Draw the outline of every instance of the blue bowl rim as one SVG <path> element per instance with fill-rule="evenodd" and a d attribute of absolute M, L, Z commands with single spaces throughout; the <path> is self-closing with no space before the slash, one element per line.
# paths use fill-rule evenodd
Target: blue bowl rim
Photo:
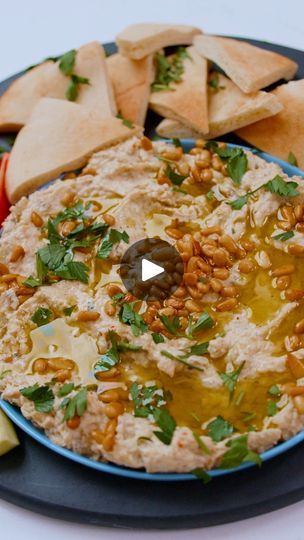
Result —
<path fill-rule="evenodd" d="M 19 409 L 4 400 L 0 399 L 0 407 L 5 413 L 18 427 L 42 445 L 56 453 L 64 457 L 82 465 L 101 472 L 132 479 L 154 481 L 161 481 L 170 482 L 196 480 L 197 478 L 192 473 L 149 473 L 142 470 L 132 469 L 126 467 L 94 460 L 53 443 L 44 433 L 23 416 Z M 299 168 L 265 152 L 260 151 L 243 145 L 228 143 L 229 147 L 240 147 L 253 153 L 269 162 L 277 163 L 287 175 L 291 176 L 295 175 L 303 177 L 304 173 Z M 276 457 L 292 448 L 296 445 L 304 441 L 304 430 L 303 430 L 288 440 L 280 443 L 260 455 L 263 462 L 264 462 Z M 238 467 L 229 469 L 214 469 L 207 472 L 212 477 L 219 477 L 225 475 L 239 472 L 256 466 L 256 463 L 248 462 Z M 181 139 L 181 143 L 186 150 L 194 145 L 194 139 Z M 173 142 L 169 139 L 162 139 L 166 142 Z"/>

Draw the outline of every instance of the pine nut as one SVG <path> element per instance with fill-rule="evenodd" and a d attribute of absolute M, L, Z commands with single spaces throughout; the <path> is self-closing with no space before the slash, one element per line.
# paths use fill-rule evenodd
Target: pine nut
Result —
<path fill-rule="evenodd" d="M 9 270 L 7 266 L 3 263 L 0 262 L 0 275 L 2 275 L 9 274 Z"/>
<path fill-rule="evenodd" d="M 70 379 L 71 377 L 71 371 L 66 369 L 62 369 L 57 371 L 54 377 L 57 382 L 65 382 L 65 381 Z"/>
<path fill-rule="evenodd" d="M 201 138 L 200 138 L 195 141 L 195 142 L 196 147 L 199 148 L 204 149 L 205 145 L 205 140 Z M 208 152 L 209 154 L 209 151 Z"/>
<path fill-rule="evenodd" d="M 115 436 L 113 435 L 105 435 L 104 439 L 103 440 L 103 446 L 104 450 L 109 451 L 110 451 L 113 449 L 115 442 Z"/>
<path fill-rule="evenodd" d="M 75 221 L 66 221 L 61 225 L 60 230 L 61 234 L 66 237 L 67 236 L 75 229 L 77 225 Z"/>
<path fill-rule="evenodd" d="M 6 291 L 7 289 L 8 291 L 8 285 L 5 283 L 0 283 L 0 294 Z"/>
<path fill-rule="evenodd" d="M 106 302 L 104 306 L 104 310 L 107 315 L 111 317 L 115 315 L 116 311 L 116 307 L 111 300 L 110 300 Z"/>
<path fill-rule="evenodd" d="M 204 236 L 208 236 L 214 234 L 218 234 L 218 235 L 222 234 L 222 228 L 218 226 L 212 226 L 201 230 L 201 235 Z"/>
<path fill-rule="evenodd" d="M 296 221 L 295 215 L 292 207 L 290 206 L 283 206 L 280 210 L 281 214 L 283 219 L 287 221 L 293 226 L 295 225 Z"/>
<path fill-rule="evenodd" d="M 100 371 L 96 373 L 95 374 L 95 378 L 100 381 L 106 381 L 108 380 L 117 378 L 120 374 L 120 371 L 116 368 L 114 367 L 107 371 Z"/>
<path fill-rule="evenodd" d="M 170 237 L 177 240 L 182 238 L 183 237 L 183 233 L 177 229 L 172 227 L 166 227 L 165 230 L 166 234 Z"/>
<path fill-rule="evenodd" d="M 300 334 L 304 333 L 304 319 L 302 319 L 295 325 L 294 330 L 295 334 Z"/>
<path fill-rule="evenodd" d="M 7 356 L 9 357 L 5 357 L 4 360 L 5 363 L 12 363 L 13 361 L 13 357 L 11 356 Z"/>
<path fill-rule="evenodd" d="M 202 158 L 198 159 L 195 162 L 196 167 L 200 169 L 205 169 L 209 167 L 210 165 L 210 158 L 208 159 L 209 158 L 201 159 Z"/>
<path fill-rule="evenodd" d="M 167 307 L 160 309 L 158 313 L 160 314 L 158 315 L 170 317 L 175 315 L 176 314 L 176 310 L 172 307 Z"/>
<path fill-rule="evenodd" d="M 43 374 L 47 372 L 48 366 L 47 361 L 44 359 L 37 359 L 33 364 L 33 372 L 36 373 Z"/>
<path fill-rule="evenodd" d="M 98 320 L 100 317 L 100 313 L 96 311 L 79 311 L 77 315 L 77 320 L 80 322 L 92 322 Z"/>
<path fill-rule="evenodd" d="M 213 175 L 211 170 L 209 169 L 203 169 L 201 172 L 200 176 L 203 182 L 211 182 L 213 178 Z"/>
<path fill-rule="evenodd" d="M 183 163 L 178 163 L 178 169 L 180 174 L 184 176 L 188 176 L 189 174 L 189 170 L 190 168 L 187 162 L 181 162 Z"/>
<path fill-rule="evenodd" d="M 141 145 L 142 148 L 146 151 L 150 151 L 153 147 L 152 141 L 147 137 L 145 136 L 143 136 L 140 141 Z"/>
<path fill-rule="evenodd" d="M 216 249 L 213 255 L 213 260 L 215 265 L 219 267 L 223 267 L 224 266 L 228 263 L 228 259 L 226 251 L 222 248 L 217 248 L 219 249 Z"/>
<path fill-rule="evenodd" d="M 297 221 L 299 222 L 303 221 L 304 213 L 304 208 L 302 204 L 296 204 L 294 208 L 294 214 Z"/>
<path fill-rule="evenodd" d="M 304 222 L 300 222 L 296 224 L 295 228 L 298 232 L 303 233 L 304 233 Z"/>
<path fill-rule="evenodd" d="M 295 270 L 295 269 L 294 265 L 290 264 L 286 264 L 279 267 L 272 271 L 271 274 L 274 277 L 278 277 L 292 274 Z"/>
<path fill-rule="evenodd" d="M 238 268 L 241 273 L 243 273 L 247 274 L 255 270 L 255 265 L 252 260 L 244 259 L 239 262 Z"/>
<path fill-rule="evenodd" d="M 242 246 L 245 251 L 250 252 L 254 250 L 255 248 L 255 243 L 247 239 L 244 239 L 240 241 L 241 246 Z"/>
<path fill-rule="evenodd" d="M 228 269 L 224 268 L 214 268 L 213 273 L 214 278 L 221 280 L 225 280 L 228 279 L 230 274 Z"/>
<path fill-rule="evenodd" d="M 60 358 L 51 358 L 47 360 L 47 364 L 49 369 L 53 371 L 57 371 L 63 369 L 73 370 L 75 366 L 75 362 L 73 360 L 62 358 L 58 357 Z"/>
<path fill-rule="evenodd" d="M 42 217 L 36 212 L 34 210 L 31 214 L 31 221 L 37 228 L 41 228 L 43 225 L 43 221 Z"/>
<path fill-rule="evenodd" d="M 237 300 L 234 298 L 228 298 L 228 299 L 223 301 L 216 305 L 216 310 L 221 312 L 230 311 L 236 307 L 237 305 Z"/>
<path fill-rule="evenodd" d="M 184 276 L 184 281 L 186 284 L 187 285 L 192 286 L 196 286 L 198 280 L 198 276 L 193 272 L 185 272 L 183 278 Z"/>
<path fill-rule="evenodd" d="M 76 197 L 76 192 L 72 191 L 68 191 L 64 196 L 61 202 L 62 205 L 68 207 L 73 205 L 75 201 Z"/>
<path fill-rule="evenodd" d="M 304 365 L 301 360 L 300 360 L 294 355 L 290 353 L 287 356 L 286 364 L 296 379 L 300 378 L 304 376 Z"/>
<path fill-rule="evenodd" d="M 201 298 L 202 297 L 202 293 L 199 289 L 189 286 L 187 286 L 188 291 L 192 298 L 197 299 Z"/>
<path fill-rule="evenodd" d="M 182 147 L 177 147 L 177 148 L 165 151 L 161 154 L 163 158 L 168 160 L 179 161 L 183 154 L 183 150 Z"/>
<path fill-rule="evenodd" d="M 290 285 L 291 281 L 291 279 L 289 275 L 285 276 L 278 277 L 276 283 L 278 289 L 282 291 L 282 290 L 286 290 Z"/>
<path fill-rule="evenodd" d="M 192 155 L 197 155 L 201 154 L 201 149 L 197 147 L 198 148 L 194 148 L 190 149 L 189 154 Z"/>
<path fill-rule="evenodd" d="M 7 273 L 9 274 L 5 274 L 1 275 L 0 280 L 1 281 L 7 283 L 11 283 L 11 282 L 16 280 L 18 276 L 19 275 L 15 274 Z"/>
<path fill-rule="evenodd" d="M 64 174 L 62 179 L 64 180 L 75 179 L 77 177 L 75 173 L 71 172 L 70 173 L 66 173 Z"/>
<path fill-rule="evenodd" d="M 236 254 L 238 251 L 238 247 L 234 240 L 228 235 L 222 235 L 219 239 L 219 244 L 225 248 L 230 254 Z"/>
<path fill-rule="evenodd" d="M 294 335 L 288 336 L 285 339 L 285 347 L 288 352 L 294 351 L 298 350 L 301 346 L 301 337 L 298 335 L 292 334 Z"/>
<path fill-rule="evenodd" d="M 193 300 L 189 300 L 191 299 L 187 300 L 186 299 L 185 305 L 186 309 L 191 313 L 196 312 L 198 313 L 202 311 L 202 310 L 199 304 Z"/>
<path fill-rule="evenodd" d="M 289 244 L 288 247 L 288 253 L 292 255 L 299 256 L 303 256 L 304 254 L 304 247 L 303 245 L 293 244 Z"/>
<path fill-rule="evenodd" d="M 117 389 L 109 389 L 111 390 L 107 390 L 98 395 L 98 399 L 104 403 L 108 403 L 115 402 L 120 400 L 119 391 L 118 393 Z"/>
<path fill-rule="evenodd" d="M 225 286 L 227 287 L 223 287 L 221 291 L 221 296 L 226 297 L 235 297 L 238 295 L 238 291 L 237 291 L 236 287 L 232 286 Z"/>
<path fill-rule="evenodd" d="M 178 309 L 183 309 L 184 305 L 184 302 L 175 298 L 170 298 L 166 300 L 165 300 L 164 304 L 167 306 L 173 307 L 175 309 L 180 310 Z"/>
<path fill-rule="evenodd" d="M 204 283 L 199 281 L 197 284 L 197 288 L 201 293 L 206 294 L 210 289 L 210 283 Z"/>
<path fill-rule="evenodd" d="M 215 246 L 207 244 L 204 244 L 202 247 L 202 251 L 205 256 L 209 258 L 213 257 L 214 254 L 217 249 Z"/>
<path fill-rule="evenodd" d="M 285 293 L 285 298 L 291 301 L 295 301 L 300 300 L 304 298 L 304 290 L 294 289 L 287 289 Z"/>
<path fill-rule="evenodd" d="M 282 391 L 287 394 L 291 396 L 299 396 L 304 394 L 304 386 L 298 386 L 292 383 L 287 383 L 283 385 L 282 386 Z"/>
<path fill-rule="evenodd" d="M 116 284 L 112 283 L 110 283 L 106 288 L 107 294 L 111 297 L 112 297 L 117 294 L 122 294 L 123 292 L 121 288 Z"/>
<path fill-rule="evenodd" d="M 69 429 L 77 429 L 79 427 L 80 423 L 80 417 L 76 415 L 74 417 L 70 419 L 66 422 Z"/>
<path fill-rule="evenodd" d="M 220 292 L 222 288 L 222 284 L 221 281 L 216 279 L 217 278 L 212 278 L 210 281 L 210 285 L 213 291 L 217 293 L 219 293 Z"/>
<path fill-rule="evenodd" d="M 21 245 L 18 245 L 13 248 L 10 259 L 10 262 L 14 262 L 13 263 L 18 261 L 18 259 L 23 258 L 25 254 L 25 250 L 24 249 Z"/>
<path fill-rule="evenodd" d="M 110 214 L 105 213 L 102 217 L 103 217 L 103 219 L 107 225 L 112 226 L 114 225 L 116 220 L 115 221 L 115 217 Z"/>
<path fill-rule="evenodd" d="M 111 402 L 107 404 L 104 409 L 105 414 L 111 419 L 116 418 L 123 413 L 124 409 L 124 406 L 119 402 Z"/>
<path fill-rule="evenodd" d="M 97 444 L 101 444 L 102 446 L 104 439 L 104 433 L 99 430 L 92 430 L 91 435 L 93 439 Z"/>
<path fill-rule="evenodd" d="M 186 291 L 185 287 L 180 286 L 174 291 L 173 296 L 179 298 L 185 298 L 187 294 L 187 289 Z"/>

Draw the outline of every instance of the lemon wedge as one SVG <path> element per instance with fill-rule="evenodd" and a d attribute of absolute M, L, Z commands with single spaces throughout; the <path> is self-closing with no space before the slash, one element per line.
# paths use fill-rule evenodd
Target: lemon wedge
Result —
<path fill-rule="evenodd" d="M 20 444 L 16 434 L 15 430 L 11 421 L 7 417 L 0 408 L 0 456 L 8 452 L 12 449 Z"/>

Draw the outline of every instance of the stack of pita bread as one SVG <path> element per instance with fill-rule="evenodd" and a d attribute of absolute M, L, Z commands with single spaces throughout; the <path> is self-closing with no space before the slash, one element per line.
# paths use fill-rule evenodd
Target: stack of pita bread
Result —
<path fill-rule="evenodd" d="M 295 62 L 278 54 L 261 49 L 237 40 L 206 35 L 199 29 L 189 25 L 147 24 L 130 25 L 116 37 L 118 52 L 107 58 L 99 42 L 89 43 L 77 49 L 72 73 L 85 84 L 79 84 L 73 103 L 66 99 L 68 78 L 60 67 L 60 58 L 57 62 L 48 60 L 28 71 L 14 82 L 0 98 L 0 132 L 19 132 L 12 150 L 6 180 L 8 199 L 13 203 L 59 174 L 84 166 L 91 154 L 96 151 L 141 133 L 149 107 L 164 118 L 157 127 L 157 133 L 164 137 L 194 137 L 215 138 L 235 130 L 246 141 L 286 159 L 290 150 L 298 157 L 299 165 L 304 165 L 304 152 L 294 138 L 304 105 L 303 90 L 304 81 L 293 82 L 280 86 L 271 93 L 260 90 L 282 79 L 291 80 L 298 69 Z M 152 91 L 157 69 L 155 54 L 163 58 L 165 47 L 185 45 L 180 78 L 159 91 Z M 210 69 L 213 61 L 225 74 Z"/>

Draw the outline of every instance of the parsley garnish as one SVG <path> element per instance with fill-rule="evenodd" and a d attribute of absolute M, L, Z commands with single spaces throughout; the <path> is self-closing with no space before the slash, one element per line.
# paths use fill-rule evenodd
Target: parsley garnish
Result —
<path fill-rule="evenodd" d="M 212 477 L 202 468 L 197 468 L 195 469 L 190 472 L 205 484 L 205 485 L 209 483 L 212 479 Z"/>
<path fill-rule="evenodd" d="M 238 378 L 245 364 L 245 360 L 236 370 L 229 373 L 225 373 L 225 372 L 219 374 L 225 386 L 228 388 L 230 397 L 230 401 L 231 401 L 233 397 L 236 384 L 238 380 Z"/>
<path fill-rule="evenodd" d="M 206 445 L 202 440 L 199 435 L 197 435 L 193 430 L 192 432 L 193 436 L 199 447 L 204 453 L 210 455 L 210 453 L 211 453 L 209 449 Z"/>
<path fill-rule="evenodd" d="M 115 332 L 111 331 L 107 334 L 111 342 L 111 346 L 109 350 L 101 356 L 99 360 L 96 363 L 94 367 L 94 374 L 101 372 L 108 371 L 116 365 L 118 364 L 119 360 L 119 356 L 117 344 L 116 336 Z"/>
<path fill-rule="evenodd" d="M 97 254 L 97 258 L 102 259 L 106 259 L 110 254 L 112 250 L 114 244 L 121 242 L 119 241 L 124 241 L 125 243 L 129 243 L 129 236 L 127 232 L 125 231 L 121 232 L 115 229 L 111 229 L 103 241 L 100 248 L 99 249 Z"/>
<path fill-rule="evenodd" d="M 163 350 L 162 349 L 161 354 L 164 356 L 172 360 L 178 361 L 179 362 L 185 365 L 189 368 L 191 369 L 195 369 L 199 371 L 203 372 L 206 371 L 202 368 L 193 364 L 192 364 L 186 360 L 187 356 L 188 355 L 180 356 L 176 356 L 167 351 Z"/>
<path fill-rule="evenodd" d="M 227 171 L 229 175 L 233 181 L 236 185 L 240 185 L 243 176 L 247 170 L 248 166 L 248 160 L 246 154 L 243 149 L 238 147 L 230 148 L 229 147 L 223 148 L 219 147 L 215 141 L 210 141 L 206 143 L 206 148 L 210 148 L 214 152 L 219 155 L 222 159 L 227 160 Z"/>
<path fill-rule="evenodd" d="M 233 468 L 238 466 L 245 462 L 254 462 L 260 466 L 262 462 L 259 454 L 248 449 L 248 435 L 243 435 L 232 439 L 227 442 L 226 445 L 229 448 L 224 455 L 221 462 L 220 468 Z"/>
<path fill-rule="evenodd" d="M 187 354 L 187 356 L 196 355 L 200 356 L 208 353 L 209 341 L 208 342 L 198 343 L 192 346 L 191 346 L 190 350 Z"/>
<path fill-rule="evenodd" d="M 174 146 L 178 148 L 178 147 L 182 147 L 182 143 L 181 143 L 180 139 L 175 137 L 176 138 L 172 138 L 172 142 L 174 145 Z"/>
<path fill-rule="evenodd" d="M 268 400 L 267 405 L 267 415 L 269 416 L 273 416 L 277 413 L 278 409 L 277 404 L 272 400 Z"/>
<path fill-rule="evenodd" d="M 76 416 L 82 416 L 86 410 L 87 406 L 87 388 L 82 388 L 76 395 L 71 398 L 65 398 L 61 404 L 61 408 L 65 408 L 64 416 L 64 420 L 66 421 Z"/>
<path fill-rule="evenodd" d="M 167 391 L 157 387 L 156 385 L 147 386 L 147 385 L 144 386 L 140 385 L 135 381 L 130 388 L 130 392 L 134 405 L 134 417 L 147 417 L 150 415 L 152 415 L 155 409 L 164 406 L 168 401 L 172 399 L 171 393 Z"/>
<path fill-rule="evenodd" d="M 63 310 L 64 315 L 69 316 L 70 316 L 75 309 L 76 307 L 76 305 L 72 305 L 72 306 L 65 307 Z"/>
<path fill-rule="evenodd" d="M 163 343 L 165 340 L 163 335 L 158 333 L 152 332 L 152 338 L 155 344 Z"/>
<path fill-rule="evenodd" d="M 130 129 L 132 129 L 134 126 L 133 122 L 130 120 L 122 116 L 121 112 L 118 112 L 116 116 L 117 118 L 122 120 L 123 125 L 124 125 Z"/>
<path fill-rule="evenodd" d="M 280 388 L 276 385 L 273 385 L 269 388 L 268 393 L 273 396 L 279 397 L 281 394 Z"/>
<path fill-rule="evenodd" d="M 215 322 L 210 315 L 206 312 L 202 312 L 197 320 L 194 324 L 192 316 L 189 317 L 189 325 L 187 331 L 187 333 L 188 337 L 192 339 L 194 333 L 209 329 L 213 327 L 215 323 Z"/>
<path fill-rule="evenodd" d="M 53 312 L 47 308 L 39 307 L 35 312 L 31 318 L 32 321 L 39 327 L 48 323 L 49 323 L 53 316 Z"/>
<path fill-rule="evenodd" d="M 178 186 L 180 186 L 187 177 L 187 176 L 176 173 L 172 168 L 169 163 L 168 163 L 164 173 L 167 178 L 171 181 L 173 185 Z"/>
<path fill-rule="evenodd" d="M 137 300 L 132 302 L 123 304 L 120 310 L 119 315 L 119 319 L 122 323 L 130 325 L 134 336 L 138 337 L 147 331 L 149 327 L 145 323 L 141 315 L 134 310 L 134 306 L 137 304 Z"/>
<path fill-rule="evenodd" d="M 291 181 L 285 182 L 280 175 L 276 175 L 273 179 L 260 186 L 254 190 L 249 192 L 235 200 L 226 202 L 235 210 L 240 210 L 248 201 L 251 196 L 264 187 L 268 191 L 276 194 L 283 197 L 294 197 L 300 194 L 299 193 L 296 188 L 298 187 L 298 183 Z"/>
<path fill-rule="evenodd" d="M 187 51 L 184 47 L 179 47 L 174 55 L 170 58 L 165 57 L 164 54 L 156 53 L 155 57 L 156 67 L 156 73 L 154 82 L 151 84 L 151 88 L 152 92 L 165 90 L 169 90 L 173 91 L 175 89 L 170 86 L 172 82 L 180 82 L 182 79 L 182 75 L 184 71 L 183 60 L 190 57 Z"/>
<path fill-rule="evenodd" d="M 78 75 L 73 72 L 75 66 L 77 50 L 73 49 L 64 54 L 61 58 L 59 64 L 59 68 L 62 73 L 66 76 L 71 77 L 66 91 L 65 96 L 69 101 L 75 101 L 77 98 L 80 84 L 90 84 L 90 80 L 88 78 L 82 77 Z"/>
<path fill-rule="evenodd" d="M 162 409 L 156 408 L 153 412 L 154 421 L 161 430 L 162 431 L 153 431 L 154 435 L 162 442 L 168 446 L 171 442 L 174 432 L 176 428 L 176 423 L 173 417 L 169 413 L 166 409 Z"/>
<path fill-rule="evenodd" d="M 293 231 L 286 231 L 286 232 L 278 234 L 278 235 L 271 237 L 274 239 L 282 241 L 286 241 L 295 236 Z"/>
<path fill-rule="evenodd" d="M 180 327 L 180 322 L 179 318 L 175 316 L 171 320 L 168 316 L 164 315 L 160 315 L 159 318 L 165 327 L 168 332 L 176 336 L 180 335 L 178 331 Z"/>
<path fill-rule="evenodd" d="M 20 393 L 25 397 L 30 400 L 34 402 L 35 410 L 39 412 L 46 413 L 52 411 L 54 402 L 54 395 L 52 390 L 47 385 L 41 386 L 37 383 L 35 385 L 27 387 L 20 389 Z"/>
<path fill-rule="evenodd" d="M 58 397 L 63 397 L 69 394 L 74 388 L 74 383 L 66 383 L 62 385 L 58 391 Z"/>
<path fill-rule="evenodd" d="M 229 422 L 220 416 L 217 417 L 217 418 L 210 422 L 207 426 L 207 432 L 208 434 L 214 442 L 219 442 L 228 437 L 232 434 L 234 430 L 234 426 Z"/>
<path fill-rule="evenodd" d="M 298 162 L 296 157 L 292 151 L 290 151 L 288 155 L 288 161 L 291 165 L 296 166 L 298 166 Z"/>

